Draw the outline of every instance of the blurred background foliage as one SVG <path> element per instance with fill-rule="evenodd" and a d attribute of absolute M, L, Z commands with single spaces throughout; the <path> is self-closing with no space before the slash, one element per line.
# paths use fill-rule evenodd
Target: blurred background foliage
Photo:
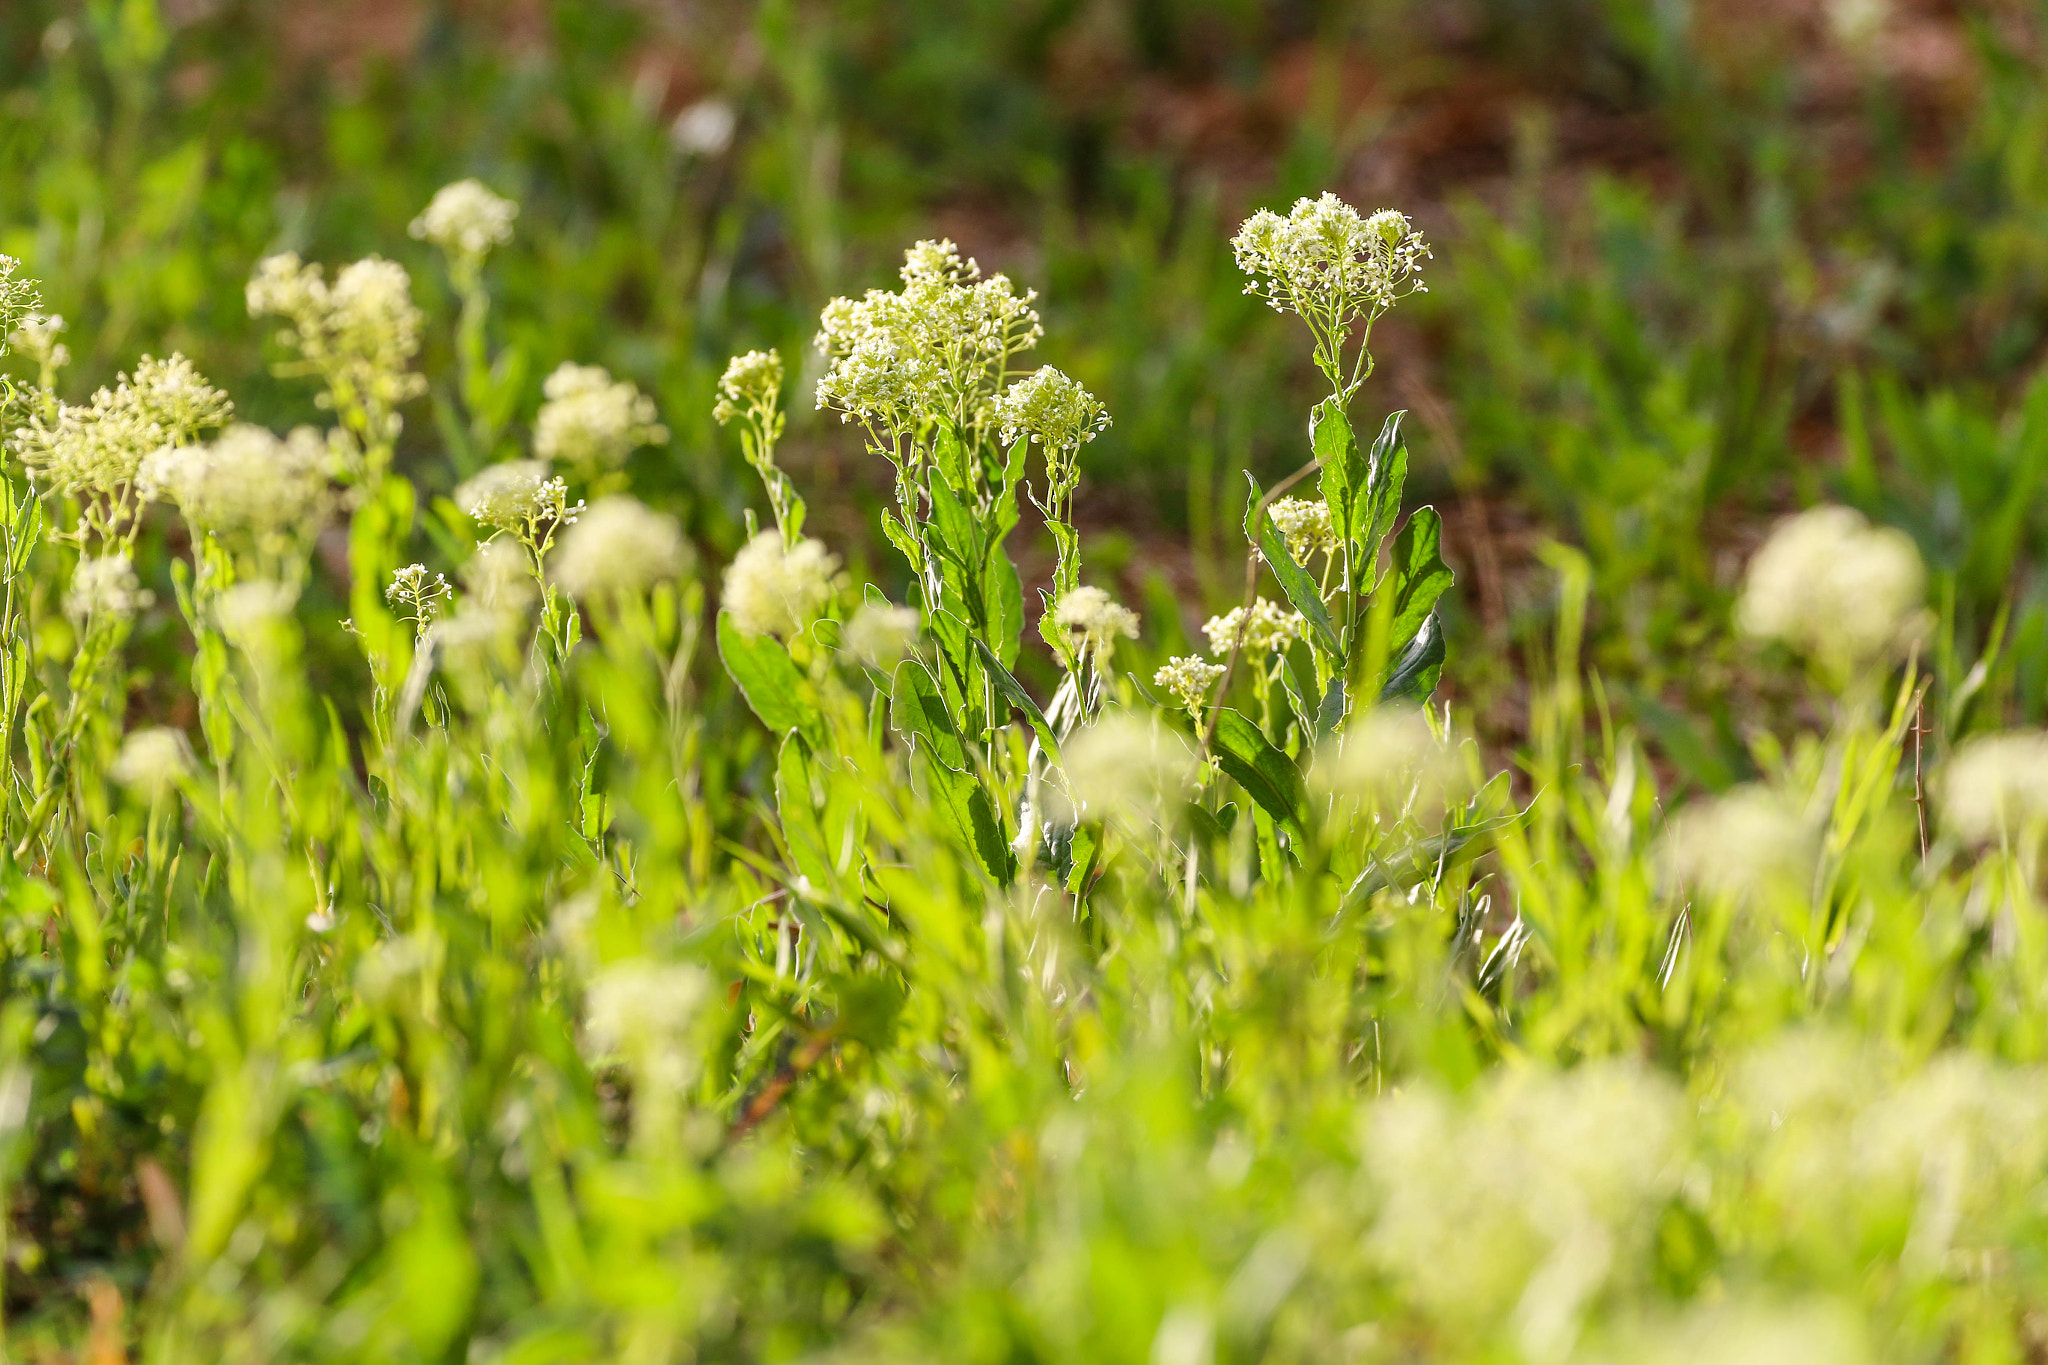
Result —
<path fill-rule="evenodd" d="M 729 551 L 748 486 L 734 444 L 709 423 L 709 390 L 727 354 L 758 345 L 804 355 L 820 301 L 886 281 L 905 242 L 938 233 L 1045 294 L 1046 354 L 1106 398 L 1117 426 L 1092 447 L 1080 515 L 1169 642 L 1227 591 L 1246 465 L 1269 478 L 1306 458 L 1300 415 L 1314 379 L 1291 333 L 1242 295 L 1225 239 L 1243 213 L 1322 189 L 1410 212 L 1437 243 L 1430 294 L 1389 324 L 1367 406 L 1411 409 L 1422 494 L 1445 504 L 1458 593 L 1459 694 L 1498 739 L 1513 740 L 1527 650 L 1551 632 L 1545 542 L 1576 544 L 1595 565 L 1589 658 L 1683 776 L 1718 783 L 1747 764 L 1729 718 L 1757 688 L 1715 639 L 1736 564 L 1777 512 L 1823 497 L 1848 501 L 1916 535 L 1967 658 L 1998 628 L 1990 701 L 2016 719 L 2048 705 L 2048 588 L 2037 570 L 2047 523 L 2048 399 L 2036 383 L 2048 314 L 2048 86 L 2041 81 L 2042 7 L 2020 0 L 1957 5 L 1916 0 L 1372 0 L 978 0 L 431 3 L 427 0 L 15 0 L 0 10 L 0 249 L 19 256 L 72 326 L 76 389 L 106 378 L 145 350 L 183 349 L 257 420 L 281 427 L 310 417 L 297 390 L 272 378 L 240 289 L 255 258 L 283 248 L 331 262 L 379 250 L 402 257 L 430 314 L 448 316 L 445 278 L 403 229 L 439 184 L 474 174 L 523 204 L 516 245 L 492 260 L 501 337 L 529 417 L 542 375 L 563 358 L 602 363 L 658 395 L 673 441 L 639 456 L 635 486 L 679 499 L 700 539 Z M 818 505 L 819 530 L 886 581 L 870 528 L 886 480 L 831 423 L 799 410 L 787 457 L 799 483 L 848 491 Z M 423 361 L 435 390 L 410 419 L 411 474 L 440 489 L 458 477 L 452 334 L 440 332 Z"/>

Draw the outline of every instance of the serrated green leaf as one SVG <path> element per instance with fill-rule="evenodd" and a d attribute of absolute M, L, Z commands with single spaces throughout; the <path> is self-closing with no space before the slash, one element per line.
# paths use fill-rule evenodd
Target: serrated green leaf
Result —
<path fill-rule="evenodd" d="M 893 727 L 916 747 L 921 747 L 939 764 L 955 771 L 965 771 L 969 765 L 966 747 L 946 705 L 937 682 L 922 663 L 914 659 L 905 661 L 897 667 L 891 688 L 890 721 Z"/>
<path fill-rule="evenodd" d="M 1412 516 L 1396 540 L 1390 577 L 1396 595 L 1388 639 L 1390 652 L 1400 652 L 1414 639 L 1446 590 L 1455 582 L 1455 576 L 1441 558 L 1441 519 L 1432 507 L 1424 506 Z"/>

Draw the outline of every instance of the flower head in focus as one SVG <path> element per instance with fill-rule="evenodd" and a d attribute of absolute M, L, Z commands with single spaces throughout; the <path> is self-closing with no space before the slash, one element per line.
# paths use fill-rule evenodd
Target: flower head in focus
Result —
<path fill-rule="evenodd" d="M 530 537 L 543 527 L 558 523 L 573 524 L 579 510 L 568 503 L 566 480 L 551 474 L 547 464 L 539 460 L 511 460 L 488 466 L 462 484 L 454 492 L 454 502 L 467 515 L 496 534 L 504 532 Z"/>
<path fill-rule="evenodd" d="M 1306 564 L 1314 553 L 1335 551 L 1336 537 L 1331 523 L 1328 504 L 1321 499 L 1283 498 L 1269 504 L 1268 515 L 1273 525 L 1287 545 L 1289 553 L 1298 564 Z"/>
<path fill-rule="evenodd" d="M 469 178 L 446 185 L 437 192 L 425 210 L 409 224 L 409 234 L 416 239 L 430 241 L 453 257 L 479 260 L 493 248 L 511 241 L 519 204 L 494 193 L 479 180 Z"/>
<path fill-rule="evenodd" d="M 783 363 L 778 351 L 771 349 L 766 351 L 754 350 L 732 357 L 717 386 L 717 398 L 713 414 L 715 419 L 723 426 L 739 414 L 772 412 L 779 404 L 784 377 Z"/>
<path fill-rule="evenodd" d="M 1975 737 L 1964 742 L 1944 766 L 1937 779 L 1940 812 L 1946 826 L 1967 843 L 1985 843 L 2018 835 L 2026 826 L 2048 822 L 2048 731 L 2019 731 Z"/>
<path fill-rule="evenodd" d="M 1282 651 L 1299 638 L 1305 623 L 1299 613 L 1290 612 L 1261 597 L 1256 599 L 1249 611 L 1240 606 L 1221 616 L 1211 618 L 1202 628 L 1209 640 L 1212 655 L 1222 657 L 1239 647 L 1253 654 L 1267 654 Z"/>
<path fill-rule="evenodd" d="M 4 354 L 17 322 L 34 312 L 42 303 L 37 282 L 19 275 L 20 261 L 14 257 L 0 254 L 0 354 Z"/>
<path fill-rule="evenodd" d="M 1112 422 L 1103 404 L 1072 378 L 1049 365 L 1011 384 L 995 403 L 995 415 L 1004 445 L 1026 438 L 1047 448 L 1049 460 L 1057 452 L 1070 452 L 1091 441 Z"/>
<path fill-rule="evenodd" d="M 111 554 L 106 556 L 80 558 L 64 600 L 65 616 L 80 625 L 96 619 L 127 621 L 153 601 L 153 595 L 142 588 L 127 554 Z"/>
<path fill-rule="evenodd" d="M 108 771 L 115 782 L 152 801 L 169 794 L 190 772 L 193 762 L 183 733 L 167 727 L 148 727 L 128 732 Z"/>
<path fill-rule="evenodd" d="M 1098 668 L 1106 669 L 1117 638 L 1137 638 L 1141 626 L 1137 614 L 1115 602 L 1106 591 L 1098 587 L 1083 585 L 1070 590 L 1055 606 L 1053 616 L 1055 626 L 1082 660 L 1093 658 Z"/>
<path fill-rule="evenodd" d="M 725 571 L 721 602 L 737 627 L 750 634 L 768 634 L 786 640 L 803 631 L 825 611 L 837 587 L 840 560 L 819 541 L 808 537 L 789 547 L 777 531 L 761 531 L 745 544 Z"/>
<path fill-rule="evenodd" d="M 1738 630 L 1753 638 L 1780 641 L 1816 660 L 1844 684 L 1860 668 L 1884 661 L 1913 643 L 1925 629 L 1925 572 L 1912 539 L 1894 528 L 1873 528 L 1857 511 L 1827 505 L 1781 521 L 1749 563 L 1735 613 Z"/>
<path fill-rule="evenodd" d="M 621 467 L 635 448 L 667 440 L 668 430 L 658 422 L 654 402 L 629 381 L 615 381 L 605 368 L 564 362 L 547 379 L 542 387 L 546 399 L 535 422 L 534 450 L 541 459 L 566 465 L 588 478 Z"/>
<path fill-rule="evenodd" d="M 403 612 L 403 618 L 414 624 L 417 633 L 423 638 L 428 627 L 445 606 L 453 589 L 444 575 L 428 571 L 423 564 L 414 563 L 393 571 L 384 591 L 385 599 Z"/>
<path fill-rule="evenodd" d="M 1191 715 L 1198 713 L 1207 703 L 1209 692 L 1226 671 L 1225 665 L 1209 663 L 1193 655 L 1171 658 L 1155 672 L 1153 682 L 1173 697 Z"/>
<path fill-rule="evenodd" d="M 1264 209 L 1246 220 L 1232 242 L 1239 269 L 1251 279 L 1244 291 L 1266 299 L 1276 311 L 1297 313 L 1315 325 L 1320 317 L 1340 333 L 1355 319 L 1371 320 L 1406 295 L 1426 288 L 1417 271 L 1430 249 L 1405 216 L 1389 208 L 1364 217 L 1332 193 L 1298 200 L 1286 217 Z"/>
<path fill-rule="evenodd" d="M 841 649 L 857 662 L 880 672 L 887 672 L 912 651 L 920 626 L 920 617 L 916 608 L 865 600 L 846 623 L 841 635 Z"/>
<path fill-rule="evenodd" d="M 676 519 L 626 496 L 611 496 L 594 501 L 565 533 L 549 564 L 552 578 L 575 599 L 592 600 L 640 593 L 682 572 L 689 563 L 689 550 Z"/>

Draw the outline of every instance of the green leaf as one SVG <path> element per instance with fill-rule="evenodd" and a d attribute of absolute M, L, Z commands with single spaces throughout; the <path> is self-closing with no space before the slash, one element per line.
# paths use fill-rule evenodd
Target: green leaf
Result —
<path fill-rule="evenodd" d="M 717 622 L 717 642 L 721 660 L 754 712 L 769 729 L 780 735 L 799 729 L 822 731 L 822 720 L 803 695 L 804 679 L 782 643 L 769 634 L 750 634 L 735 625 L 729 613 L 721 612 Z"/>
<path fill-rule="evenodd" d="M 1440 676 L 1446 655 L 1439 619 L 1433 613 L 1425 619 L 1422 627 L 1399 656 L 1394 659 L 1384 675 L 1378 699 L 1381 703 L 1404 699 L 1421 703 L 1432 692 Z"/>
<path fill-rule="evenodd" d="M 973 776 L 955 771 L 935 761 L 925 765 L 930 780 L 935 807 L 945 816 L 962 846 L 972 852 L 996 882 L 1007 885 L 1015 876 L 1015 857 L 986 791 Z"/>
<path fill-rule="evenodd" d="M 1341 649 L 1336 632 L 1325 609 L 1316 583 L 1293 559 L 1285 543 L 1262 506 L 1263 494 L 1255 477 L 1246 471 L 1251 493 L 1244 528 L 1249 541 L 1259 549 L 1289 600 L 1307 621 L 1315 644 L 1331 657 L 1341 657 Z"/>
<path fill-rule="evenodd" d="M 1415 638 L 1444 592 L 1454 583 L 1456 577 L 1440 557 L 1442 522 L 1433 507 L 1422 507 L 1410 519 L 1395 543 L 1392 569 L 1396 595 L 1388 640 L 1389 652 L 1401 651 Z"/>
<path fill-rule="evenodd" d="M 1399 428 L 1404 412 L 1396 411 L 1387 417 L 1370 453 L 1364 502 L 1361 509 L 1359 542 L 1366 558 L 1368 572 L 1383 537 L 1391 531 L 1398 516 L 1404 489 L 1408 462 L 1408 452 L 1399 439 Z"/>
<path fill-rule="evenodd" d="M 1339 539 L 1352 539 L 1360 528 L 1358 521 L 1361 499 L 1366 495 L 1369 469 L 1359 449 L 1350 423 L 1340 401 L 1334 397 L 1323 400 L 1311 412 L 1311 448 L 1321 467 L 1320 490 L 1330 513 L 1332 527 Z"/>
<path fill-rule="evenodd" d="M 921 745 L 937 763 L 957 772 L 964 772 L 969 765 L 965 744 L 944 701 L 937 682 L 923 664 L 916 660 L 907 660 L 898 666 L 891 690 L 890 719 L 892 726 L 916 747 Z"/>
<path fill-rule="evenodd" d="M 988 611 L 988 634 L 993 642 L 996 654 L 1006 668 L 1014 666 L 1019 653 L 1024 611 L 1022 587 L 1016 568 L 1001 550 L 997 549 L 991 556 L 985 577 L 984 596 Z"/>
<path fill-rule="evenodd" d="M 998 691 L 1024 714 L 1039 740 L 1043 752 L 1055 764 L 1062 762 L 1058 743 L 1050 724 L 1040 708 L 1010 672 L 981 641 L 975 640 L 974 644 Z"/>
<path fill-rule="evenodd" d="M 1305 790 L 1301 774 L 1293 761 L 1273 745 L 1255 724 L 1236 710 L 1223 707 L 1218 714 L 1213 746 L 1221 769 L 1239 783 L 1258 805 L 1278 821 L 1299 828 L 1300 815 L 1305 805 Z"/>
<path fill-rule="evenodd" d="M 800 736 L 792 734 L 781 744 L 774 783 L 784 844 L 798 870 L 818 888 L 834 888 L 838 879 L 826 850 L 826 842 L 818 816 L 818 798 L 806 744 Z"/>

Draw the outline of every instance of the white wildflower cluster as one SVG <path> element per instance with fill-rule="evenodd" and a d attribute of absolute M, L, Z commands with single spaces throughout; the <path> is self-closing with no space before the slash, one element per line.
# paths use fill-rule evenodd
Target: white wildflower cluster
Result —
<path fill-rule="evenodd" d="M 1692 803 L 1672 817 L 1658 847 L 1658 861 L 1666 877 L 1678 886 L 1731 896 L 1757 894 L 1776 886 L 1797 888 L 1812 870 L 1819 851 L 1818 832 L 1810 821 L 1782 795 L 1759 784 L 1746 784 L 1715 798 Z"/>
<path fill-rule="evenodd" d="M 186 444 L 202 431 L 222 424 L 233 410 L 225 395 L 210 385 L 181 354 L 165 360 L 144 356 L 131 375 L 123 373 L 112 388 L 100 388 L 84 406 L 61 404 L 52 419 L 36 413 L 14 438 L 13 448 L 25 466 L 61 492 L 104 498 L 115 497 L 134 482 L 143 459 L 161 448 Z"/>
<path fill-rule="evenodd" d="M 583 504 L 569 505 L 566 480 L 551 474 L 547 464 L 539 460 L 511 460 L 489 466 L 457 487 L 453 499 L 463 513 L 492 531 L 532 537 L 544 526 L 574 524 Z"/>
<path fill-rule="evenodd" d="M 20 263 L 16 258 L 0 253 L 0 354 L 5 354 L 6 340 L 13 332 L 18 321 L 30 315 L 40 306 L 41 297 L 37 282 L 19 275 Z"/>
<path fill-rule="evenodd" d="M 1080 819 L 1140 821 L 1150 817 L 1166 821 L 1175 802 L 1184 799 L 1197 773 L 1197 759 L 1185 740 L 1150 716 L 1139 717 L 1116 707 L 1093 724 L 1075 731 L 1062 746 L 1064 791 L 1050 785 L 1043 794 L 1048 815 L 1066 824 Z"/>
<path fill-rule="evenodd" d="M 1377 1102 L 1368 1110 L 1361 1143 L 1363 1159 L 1380 1204 L 1366 1245 L 1374 1259 L 1423 1309 L 1441 1321 L 1484 1330 L 1507 1324 L 1529 1358 L 1553 1358 L 1571 1346 L 1583 1310 L 1611 1280 L 1638 1265 L 1658 1207 L 1676 1184 L 1683 1131 L 1681 1096 L 1661 1077 L 1628 1063 L 1598 1061 L 1559 1075 L 1526 1069 L 1496 1075 L 1461 1100 L 1419 1087 Z"/>
<path fill-rule="evenodd" d="M 912 651 L 920 626 L 920 617 L 916 608 L 867 600 L 856 610 L 842 630 L 841 649 L 861 665 L 887 672 Z"/>
<path fill-rule="evenodd" d="M 517 203 L 494 193 L 480 181 L 473 178 L 452 183 L 438 190 L 426 209 L 408 226 L 411 237 L 432 242 L 453 257 L 478 260 L 495 247 L 510 242 L 519 208 Z"/>
<path fill-rule="evenodd" d="M 66 616 L 79 625 L 95 620 L 128 621 L 153 601 L 153 594 L 143 589 L 127 554 L 82 557 L 75 569 L 63 603 Z"/>
<path fill-rule="evenodd" d="M 1210 691 L 1226 671 L 1225 665 L 1209 663 L 1193 655 L 1171 658 L 1155 672 L 1153 681 L 1191 714 L 1199 712 L 1206 703 Z"/>
<path fill-rule="evenodd" d="M 657 420 L 655 404 L 628 381 L 615 381 L 605 368 L 564 362 L 548 377 L 543 386 L 545 401 L 536 419 L 534 449 L 541 458 L 568 466 L 586 478 L 621 467 L 634 448 L 667 440 L 668 432 Z"/>
<path fill-rule="evenodd" d="M 18 324 L 5 340 L 7 345 L 21 350 L 35 360 L 45 377 L 68 365 L 71 359 L 69 348 L 59 338 L 66 328 L 63 316 L 55 314 L 30 313 L 21 318 Z"/>
<path fill-rule="evenodd" d="M 593 600 L 638 594 L 684 571 L 690 555 L 680 527 L 673 517 L 655 511 L 629 496 L 609 496 L 592 503 L 567 530 L 549 565 L 552 578 L 568 593 L 579 600 Z"/>
<path fill-rule="evenodd" d="M 445 575 L 428 571 L 423 564 L 413 563 L 393 571 L 384 593 L 386 600 L 401 610 L 405 618 L 422 631 L 440 614 L 453 590 Z"/>
<path fill-rule="evenodd" d="M 1079 383 L 1049 364 L 1010 385 L 996 402 L 994 413 L 1004 446 L 1026 438 L 1047 448 L 1049 460 L 1058 452 L 1070 452 L 1091 441 L 1112 423 L 1106 408 Z"/>
<path fill-rule="evenodd" d="M 1284 498 L 1273 501 L 1268 508 L 1268 517 L 1287 546 L 1289 553 L 1298 564 L 1304 564 L 1317 552 L 1329 553 L 1336 549 L 1337 542 L 1327 503 L 1320 499 Z"/>
<path fill-rule="evenodd" d="M 964 426 L 984 427 L 993 415 L 993 399 L 1007 375 L 1011 358 L 1035 345 L 1043 334 L 1031 289 L 1020 294 L 1003 273 L 981 278 L 978 263 L 961 257 L 951 240 L 920 241 L 907 251 L 900 292 L 869 290 L 862 299 L 837 298 L 823 310 L 816 345 L 831 365 L 817 386 L 817 407 L 841 412 L 843 421 L 859 421 L 893 439 L 912 430 L 926 414 L 942 414 Z"/>
<path fill-rule="evenodd" d="M 1964 743 L 1946 763 L 1936 782 L 1943 822 L 1965 842 L 1979 843 L 2017 836 L 2030 826 L 2048 825 L 2048 731 L 2019 731 L 1974 737 Z"/>
<path fill-rule="evenodd" d="M 191 757 L 186 740 L 179 731 L 166 727 L 149 727 L 127 733 L 108 771 L 112 780 L 147 800 L 153 801 L 171 793 L 191 771 Z"/>
<path fill-rule="evenodd" d="M 1212 656 L 1222 657 L 1238 646 L 1254 654 L 1274 653 L 1285 649 L 1299 638 L 1305 624 L 1301 614 L 1287 611 L 1263 597 L 1256 599 L 1249 611 L 1241 606 L 1206 622 L 1202 629 L 1209 639 Z"/>
<path fill-rule="evenodd" d="M 1390 703 L 1354 716 L 1339 735 L 1324 744 L 1309 775 L 1310 784 L 1322 795 L 1388 802 L 1413 799 L 1419 807 L 1437 803 L 1455 778 L 1450 752 L 1434 733 L 1424 712 L 1411 706 Z"/>
<path fill-rule="evenodd" d="M 1141 622 L 1135 613 L 1115 602 L 1105 590 L 1092 586 L 1081 586 L 1073 589 L 1060 599 L 1054 610 L 1054 624 L 1082 659 L 1093 657 L 1099 667 L 1106 667 L 1117 638 L 1137 638 Z"/>
<path fill-rule="evenodd" d="M 261 260 L 244 293 L 251 316 L 279 315 L 291 325 L 279 333 L 279 343 L 298 352 L 306 368 L 327 383 L 323 404 L 360 405 L 385 420 L 386 429 L 372 434 L 380 440 L 395 435 L 395 407 L 425 391 L 425 379 L 406 370 L 419 348 L 422 314 L 411 298 L 409 278 L 402 266 L 374 255 L 344 266 L 329 283 L 320 265 L 303 263 L 294 252 Z"/>
<path fill-rule="evenodd" d="M 778 531 L 761 531 L 744 545 L 727 569 L 723 580 L 722 605 L 738 628 L 750 634 L 768 634 L 786 640 L 803 631 L 823 614 L 837 589 L 840 560 L 817 539 L 807 538 L 787 547 Z"/>
<path fill-rule="evenodd" d="M 715 96 L 697 101 L 680 111 L 670 126 L 669 135 L 671 143 L 679 152 L 692 155 L 715 156 L 722 154 L 731 144 L 738 125 L 738 115 L 731 103 Z"/>
<path fill-rule="evenodd" d="M 778 351 L 771 349 L 766 351 L 753 350 L 732 357 L 718 384 L 713 416 L 720 425 L 725 425 L 741 414 L 762 415 L 773 411 L 779 405 L 784 376 L 784 366 Z"/>
<path fill-rule="evenodd" d="M 1859 513 L 1847 508 L 1826 505 L 1781 521 L 1749 564 L 1736 611 L 1737 629 L 1753 638 L 1781 641 L 1834 671 L 1841 682 L 1859 668 L 1882 661 L 1912 644 L 1925 630 L 1925 573 L 1912 539 L 1894 528 L 1873 528 Z"/>
<path fill-rule="evenodd" d="M 300 538 L 316 531 L 333 504 L 329 475 L 335 459 L 327 438 L 311 427 L 298 427 L 282 439 L 263 427 L 235 423 L 208 445 L 166 446 L 146 458 L 138 472 L 137 487 L 145 497 L 173 502 L 195 529 L 210 535 L 251 537 L 261 542 L 277 537 Z"/>
<path fill-rule="evenodd" d="M 1425 290 L 1417 268 L 1431 254 L 1422 237 L 1403 214 L 1387 208 L 1365 218 L 1331 192 L 1314 199 L 1300 198 L 1286 218 L 1264 209 L 1245 221 L 1232 242 L 1239 268 L 1251 279 L 1244 292 L 1265 298 L 1276 311 L 1296 313 L 1313 322 L 1325 318 L 1340 332 L 1355 318 L 1372 319 L 1407 294 Z"/>
<path fill-rule="evenodd" d="M 214 621 L 228 640 L 246 650 L 256 651 L 266 646 L 276 631 L 290 618 L 298 600 L 298 590 L 290 584 L 269 580 L 250 580 L 228 587 L 214 602 Z"/>
<path fill-rule="evenodd" d="M 1906 1230 L 1902 1262 L 1911 1273 L 1939 1272 L 1953 1252 L 1997 1246 L 2007 1218 L 2034 1199 L 2048 1152 L 2048 1089 L 2039 1070 L 2006 1067 L 1971 1052 L 1944 1053 L 1902 1079 L 1857 1039 L 1808 1028 L 1782 1035 L 1737 1065 L 1729 1095 L 1738 1126 L 1745 1205 L 1788 1249 L 1831 1260 L 1846 1252 L 1855 1257 Z"/>

